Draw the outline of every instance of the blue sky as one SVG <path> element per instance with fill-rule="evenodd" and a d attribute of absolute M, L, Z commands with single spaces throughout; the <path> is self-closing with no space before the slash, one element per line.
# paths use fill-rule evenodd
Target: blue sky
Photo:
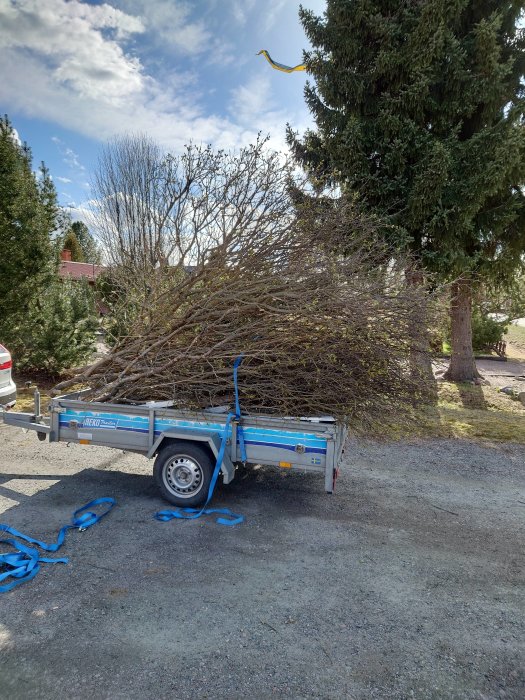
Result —
<path fill-rule="evenodd" d="M 76 0 L 0 0 L 0 110 L 9 116 L 19 134 L 32 148 L 35 163 L 43 159 L 51 170 L 62 205 L 70 206 L 73 216 L 78 219 L 90 197 L 89 183 L 101 146 L 118 133 L 145 132 L 173 153 L 190 141 L 231 149 L 253 141 L 258 131 L 271 134 L 271 145 L 278 149 L 285 149 L 284 132 L 287 121 L 302 132 L 312 121 L 303 101 L 303 88 L 307 77 L 304 72 L 287 74 L 271 69 L 263 57 L 254 55 L 265 47 L 275 60 L 291 65 L 301 62 L 302 50 L 309 47 L 298 19 L 299 2 L 289 0 L 112 0 L 105 3 Z M 303 0 L 303 5 L 320 15 L 324 9 L 324 0 Z"/>

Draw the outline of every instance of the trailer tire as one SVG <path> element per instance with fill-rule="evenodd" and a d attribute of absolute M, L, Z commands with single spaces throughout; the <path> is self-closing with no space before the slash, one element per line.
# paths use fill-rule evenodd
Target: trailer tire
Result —
<path fill-rule="evenodd" d="M 191 442 L 177 441 L 166 446 L 159 452 L 155 460 L 153 474 L 162 495 L 166 500 L 175 505 L 185 507 L 191 507 L 203 504 L 206 500 L 213 472 L 214 465 L 208 452 L 198 445 Z"/>

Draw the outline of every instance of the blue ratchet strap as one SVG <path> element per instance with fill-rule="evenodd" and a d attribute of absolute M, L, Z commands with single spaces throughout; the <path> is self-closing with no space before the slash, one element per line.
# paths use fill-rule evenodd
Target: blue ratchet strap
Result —
<path fill-rule="evenodd" d="M 221 443 L 208 491 L 207 499 L 202 508 L 183 507 L 172 510 L 165 510 L 155 513 L 154 517 L 159 521 L 166 522 L 175 518 L 182 519 L 196 519 L 204 515 L 214 514 L 227 515 L 229 519 L 221 517 L 216 519 L 216 523 L 227 526 L 233 526 L 244 522 L 244 516 L 234 513 L 226 508 L 207 509 L 206 507 L 211 500 L 220 471 L 230 431 L 230 425 L 232 418 L 240 422 L 241 416 L 238 389 L 237 370 L 243 359 L 242 353 L 235 359 L 233 371 L 235 398 L 235 413 L 228 413 L 221 439 Z M 241 460 L 246 463 L 246 452 L 242 427 L 239 423 L 237 430 L 238 439 L 241 452 Z"/>
<path fill-rule="evenodd" d="M 238 368 L 242 362 L 244 355 L 240 354 L 236 359 L 234 363 L 233 374 L 234 382 L 235 404 L 235 419 L 240 422 L 241 416 L 238 386 L 238 377 L 237 379 Z M 243 431 L 242 427 L 239 423 L 237 432 L 241 454 L 241 460 L 244 464 L 247 461 Z"/>
<path fill-rule="evenodd" d="M 11 545 L 17 552 L 0 554 L 0 583 L 9 578 L 15 579 L 6 584 L 0 585 L 0 593 L 8 591 L 21 583 L 28 581 L 35 577 L 40 568 L 40 563 L 67 563 L 69 558 L 50 558 L 41 556 L 37 549 L 25 545 L 17 541 L 17 539 L 36 545 L 41 549 L 48 552 L 55 552 L 63 545 L 67 530 L 71 529 L 86 530 L 105 516 L 112 509 L 116 502 L 113 498 L 98 498 L 77 509 L 73 514 L 71 524 L 63 526 L 58 534 L 56 543 L 46 543 L 19 532 L 5 524 L 0 524 L 0 533 L 7 533 L 18 539 L 8 538 L 0 538 L 1 542 Z M 102 504 L 108 504 L 108 508 L 100 514 L 86 509 Z M 7 571 L 1 572 L 4 567 Z"/>

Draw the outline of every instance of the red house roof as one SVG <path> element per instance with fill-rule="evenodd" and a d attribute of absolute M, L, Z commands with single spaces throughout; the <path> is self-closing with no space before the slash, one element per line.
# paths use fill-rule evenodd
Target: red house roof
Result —
<path fill-rule="evenodd" d="M 89 281 L 95 281 L 98 276 L 106 269 L 102 266 L 93 264 L 68 261 L 63 261 L 60 263 L 59 274 L 62 278 L 79 279 L 85 278 Z"/>
<path fill-rule="evenodd" d="M 102 266 L 88 263 L 75 262 L 71 261 L 71 251 L 65 248 L 61 253 L 61 261 L 59 269 L 59 274 L 61 278 L 80 279 L 84 278 L 93 283 L 99 275 L 106 269 Z"/>

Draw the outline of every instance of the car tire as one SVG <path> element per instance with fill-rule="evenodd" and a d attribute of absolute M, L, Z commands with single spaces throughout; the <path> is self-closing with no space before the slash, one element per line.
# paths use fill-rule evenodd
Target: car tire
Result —
<path fill-rule="evenodd" d="M 210 483 L 213 474 L 214 464 L 207 450 L 191 442 L 179 441 L 163 448 L 156 457 L 153 471 L 154 477 L 164 499 L 177 506 L 190 507 L 201 505 L 206 502 Z"/>

